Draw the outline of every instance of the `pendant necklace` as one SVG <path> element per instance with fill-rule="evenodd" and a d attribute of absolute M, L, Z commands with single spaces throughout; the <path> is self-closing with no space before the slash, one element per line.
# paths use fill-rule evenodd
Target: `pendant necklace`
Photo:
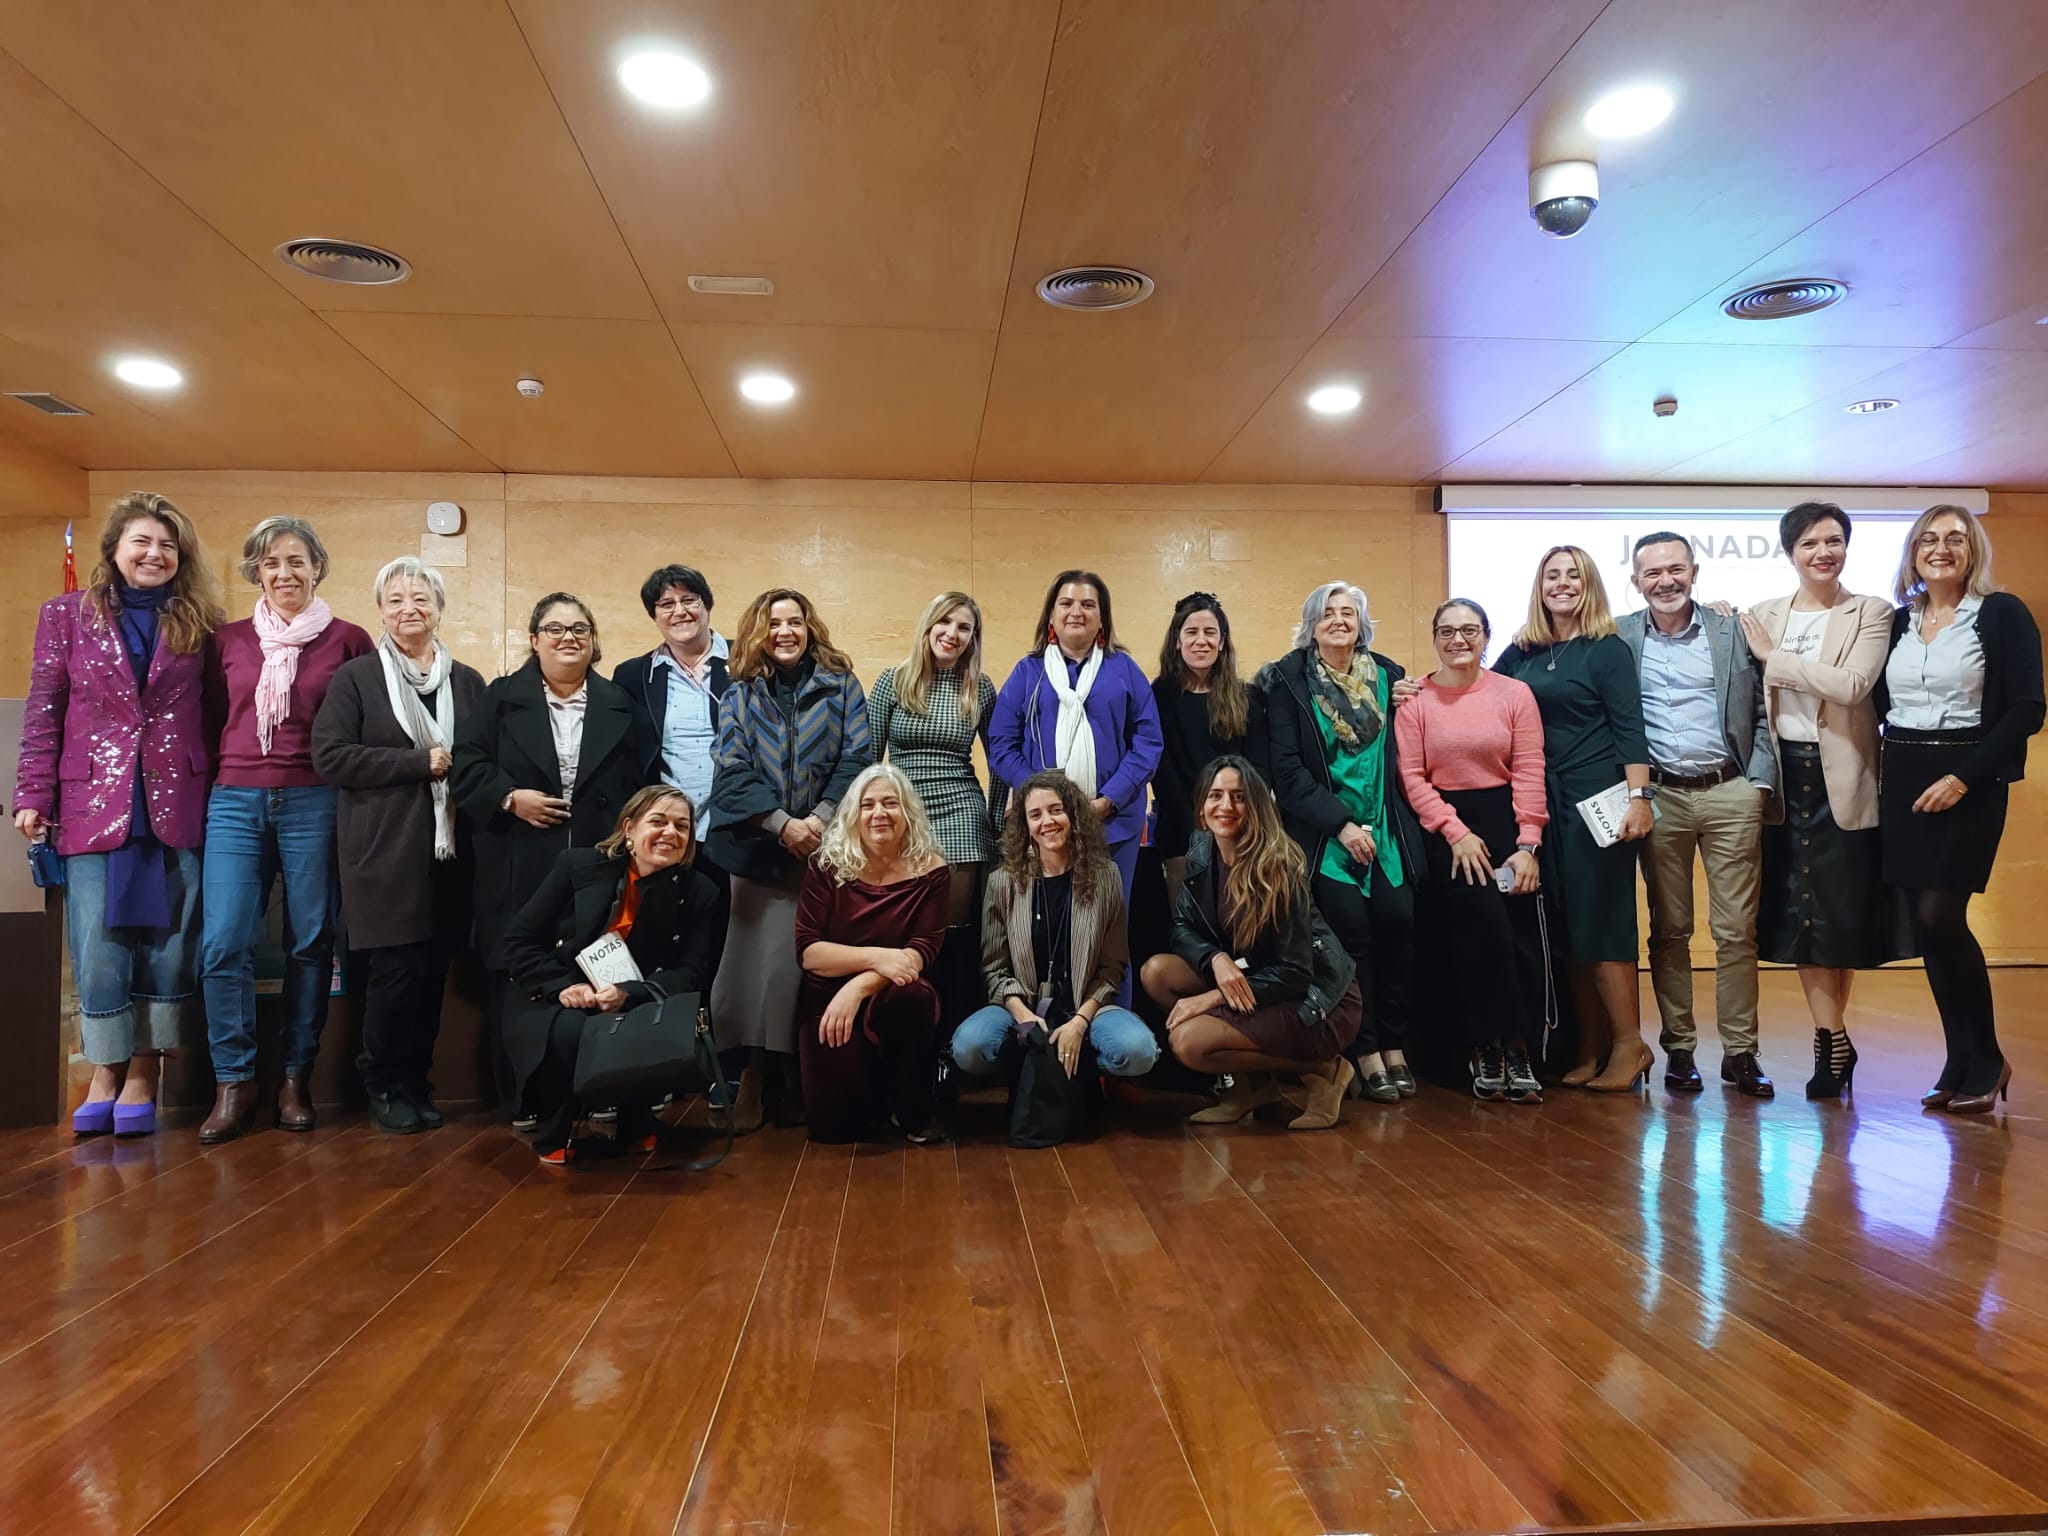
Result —
<path fill-rule="evenodd" d="M 1555 672 L 1558 658 L 1567 647 L 1577 639 L 1578 635 L 1574 634 L 1560 645 L 1551 647 L 1551 652 L 1547 665 L 1547 670 Z"/>

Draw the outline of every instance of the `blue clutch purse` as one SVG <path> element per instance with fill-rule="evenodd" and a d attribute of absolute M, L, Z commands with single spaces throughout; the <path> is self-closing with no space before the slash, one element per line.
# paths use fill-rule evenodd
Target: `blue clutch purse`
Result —
<path fill-rule="evenodd" d="M 40 889 L 61 888 L 65 883 L 64 859 L 44 835 L 40 835 L 29 844 L 27 855 L 33 882 Z"/>

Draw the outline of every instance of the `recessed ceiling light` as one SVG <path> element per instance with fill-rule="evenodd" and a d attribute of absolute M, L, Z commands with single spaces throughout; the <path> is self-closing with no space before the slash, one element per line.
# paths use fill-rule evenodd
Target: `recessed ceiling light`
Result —
<path fill-rule="evenodd" d="M 1845 411 L 1852 414 L 1875 414 L 1891 410 L 1897 407 L 1900 403 L 1897 399 L 1877 397 L 1852 402 L 1844 407 Z"/>
<path fill-rule="evenodd" d="M 2048 314 L 2044 314 L 2033 323 L 2043 326 L 2048 326 Z"/>
<path fill-rule="evenodd" d="M 1584 126 L 1596 137 L 1608 139 L 1632 137 L 1653 130 L 1667 119 L 1673 108 L 1673 99 L 1668 92 L 1658 87 L 1645 85 L 1623 88 L 1610 93 L 1594 103 L 1584 115 Z"/>
<path fill-rule="evenodd" d="M 648 104 L 670 110 L 688 109 L 702 104 L 711 94 L 712 85 L 708 73 L 695 61 L 679 53 L 666 50 L 646 50 L 632 53 L 620 63 L 617 74 L 621 84 L 631 95 Z"/>
<path fill-rule="evenodd" d="M 1344 414 L 1356 409 L 1362 401 L 1361 391 L 1354 386 L 1343 384 L 1330 384 L 1318 388 L 1308 395 L 1306 401 L 1309 408 L 1321 414 L 1330 415 Z"/>
<path fill-rule="evenodd" d="M 796 386 L 784 376 L 771 373 L 756 373 L 745 376 L 740 382 L 740 391 L 745 398 L 756 403 L 774 405 L 786 403 L 796 394 Z"/>
<path fill-rule="evenodd" d="M 177 368 L 161 360 L 144 357 L 128 357 L 117 360 L 112 368 L 115 375 L 124 382 L 136 387 L 155 390 L 175 389 L 183 383 L 183 373 Z"/>

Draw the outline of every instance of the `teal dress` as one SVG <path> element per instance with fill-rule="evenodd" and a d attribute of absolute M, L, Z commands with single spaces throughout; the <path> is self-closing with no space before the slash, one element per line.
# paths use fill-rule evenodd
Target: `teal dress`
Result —
<path fill-rule="evenodd" d="M 1577 803 L 1621 781 L 1625 764 L 1650 762 L 1642 718 L 1640 676 L 1634 654 L 1617 634 L 1591 641 L 1576 637 L 1561 644 L 1524 649 L 1511 642 L 1494 665 L 1495 672 L 1521 680 L 1534 693 L 1544 727 L 1549 830 L 1539 854 L 1545 902 L 1560 921 L 1571 963 L 1637 962 L 1636 884 L 1637 848 L 1627 842 L 1600 848 L 1576 808 Z"/>
<path fill-rule="evenodd" d="M 1389 703 L 1389 683 L 1384 669 L 1376 676 L 1377 698 L 1383 726 L 1373 741 L 1361 749 L 1340 745 L 1329 717 L 1318 707 L 1313 712 L 1330 766 L 1333 791 L 1355 823 L 1370 830 L 1375 846 L 1375 858 L 1387 883 L 1398 888 L 1403 884 L 1404 875 L 1399 844 L 1392 825 L 1385 790 L 1387 753 L 1393 734 Z M 1338 839 L 1327 839 L 1317 874 L 1358 888 L 1367 898 L 1372 894 L 1368 869 L 1360 867 Z"/>

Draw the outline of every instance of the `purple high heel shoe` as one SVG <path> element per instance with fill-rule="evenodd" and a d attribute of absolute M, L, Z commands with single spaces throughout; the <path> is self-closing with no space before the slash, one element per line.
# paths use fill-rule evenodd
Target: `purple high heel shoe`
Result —
<path fill-rule="evenodd" d="M 71 1124 L 74 1135 L 82 1136 L 103 1135 L 113 1130 L 116 1115 L 115 1102 L 111 1099 L 83 1103 L 73 1111 Z"/>
<path fill-rule="evenodd" d="M 126 1104 L 116 1102 L 112 1116 L 112 1129 L 115 1137 L 131 1137 L 147 1135 L 154 1132 L 156 1120 L 156 1107 L 153 1102 Z"/>

